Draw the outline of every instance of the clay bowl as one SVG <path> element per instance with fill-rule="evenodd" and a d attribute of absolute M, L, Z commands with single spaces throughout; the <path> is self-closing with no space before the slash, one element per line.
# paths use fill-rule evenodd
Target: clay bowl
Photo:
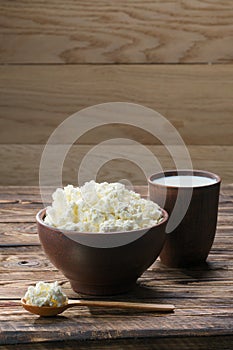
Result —
<path fill-rule="evenodd" d="M 42 209 L 36 216 L 39 237 L 43 248 L 50 261 L 68 278 L 74 291 L 85 294 L 96 295 L 111 295 L 126 292 L 135 286 L 136 281 L 149 266 L 154 262 L 161 252 L 165 239 L 165 228 L 168 217 L 167 212 L 163 210 L 163 218 L 160 223 L 148 229 L 123 232 L 95 233 L 89 233 L 59 230 L 45 224 L 43 219 L 46 214 L 46 209 Z"/>

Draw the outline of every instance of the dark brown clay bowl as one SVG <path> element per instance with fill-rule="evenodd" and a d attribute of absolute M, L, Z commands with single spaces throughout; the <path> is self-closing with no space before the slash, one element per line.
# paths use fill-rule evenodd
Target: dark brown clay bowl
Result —
<path fill-rule="evenodd" d="M 163 210 L 163 220 L 158 224 L 152 227 L 147 230 L 143 229 L 135 231 L 102 233 L 88 233 L 69 231 L 63 231 L 49 226 L 44 223 L 43 219 L 46 213 L 46 209 L 42 209 L 37 215 L 37 225 L 39 237 L 43 248 L 50 261 L 68 278 L 74 291 L 85 294 L 96 295 L 111 295 L 126 292 L 135 286 L 136 281 L 149 266 L 154 262 L 161 252 L 165 239 L 165 228 L 168 217 L 167 212 Z"/>

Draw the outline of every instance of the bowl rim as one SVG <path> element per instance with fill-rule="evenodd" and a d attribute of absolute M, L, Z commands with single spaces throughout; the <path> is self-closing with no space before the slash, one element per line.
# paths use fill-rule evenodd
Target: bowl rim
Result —
<path fill-rule="evenodd" d="M 156 224 L 151 226 L 133 230 L 125 231 L 104 232 L 87 232 L 71 230 L 60 229 L 52 226 L 47 225 L 41 217 L 45 215 L 47 207 L 42 209 L 36 214 L 36 219 L 37 223 L 45 227 L 58 233 L 67 233 L 72 234 L 72 233 L 76 234 L 85 235 L 111 235 L 111 236 L 128 233 L 129 234 L 133 233 L 142 231 L 141 232 L 145 231 L 146 232 L 153 228 L 160 226 L 165 223 L 166 223 L 169 217 L 168 213 L 165 209 L 161 208 L 160 209 L 162 212 L 163 216 L 161 221 Z"/>

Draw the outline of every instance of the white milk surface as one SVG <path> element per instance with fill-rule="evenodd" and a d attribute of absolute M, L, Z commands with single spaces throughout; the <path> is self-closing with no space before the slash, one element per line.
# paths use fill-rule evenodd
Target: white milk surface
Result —
<path fill-rule="evenodd" d="M 153 183 L 160 184 L 167 186 L 182 187 L 199 187 L 213 184 L 217 182 L 217 180 L 215 179 L 201 176 L 183 175 L 173 175 L 175 176 L 170 176 L 158 178 L 153 180 Z"/>

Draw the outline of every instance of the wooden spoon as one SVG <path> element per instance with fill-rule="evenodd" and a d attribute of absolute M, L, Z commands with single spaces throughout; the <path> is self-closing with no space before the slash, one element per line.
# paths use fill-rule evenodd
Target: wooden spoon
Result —
<path fill-rule="evenodd" d="M 173 312 L 175 308 L 174 305 L 163 304 L 141 303 L 132 302 L 110 301 L 104 301 L 80 300 L 68 301 L 68 304 L 63 305 L 58 307 L 42 306 L 38 306 L 26 304 L 25 299 L 21 299 L 21 303 L 24 308 L 31 313 L 36 314 L 42 316 L 54 316 L 63 312 L 67 309 L 77 306 L 82 306 L 115 308 L 127 309 L 136 310 L 146 311 L 163 312 Z"/>

